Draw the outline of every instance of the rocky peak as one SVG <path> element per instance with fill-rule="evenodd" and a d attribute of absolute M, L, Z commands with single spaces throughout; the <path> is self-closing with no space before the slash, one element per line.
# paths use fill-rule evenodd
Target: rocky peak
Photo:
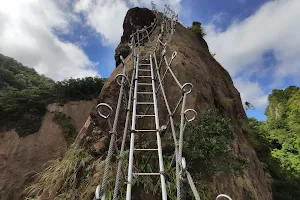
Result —
<path fill-rule="evenodd" d="M 120 64 L 119 63 L 119 57 L 121 54 L 124 58 L 128 56 L 130 52 L 130 48 L 128 45 L 130 39 L 130 35 L 136 31 L 137 29 L 141 29 L 145 26 L 150 26 L 150 24 L 154 21 L 155 17 L 155 16 L 152 11 L 146 8 L 142 8 L 136 7 L 128 10 L 123 23 L 123 34 L 121 37 L 121 41 L 115 51 L 115 55 L 116 65 Z"/>
<path fill-rule="evenodd" d="M 138 29 L 139 29 L 145 26 L 150 26 L 150 24 L 154 21 L 155 17 L 155 16 L 152 11 L 146 8 L 142 8 L 136 7 L 135 8 L 129 9 L 125 17 L 123 24 L 123 34 L 121 38 L 121 43 L 125 43 L 130 42 L 129 39 L 130 39 L 130 35 Z"/>

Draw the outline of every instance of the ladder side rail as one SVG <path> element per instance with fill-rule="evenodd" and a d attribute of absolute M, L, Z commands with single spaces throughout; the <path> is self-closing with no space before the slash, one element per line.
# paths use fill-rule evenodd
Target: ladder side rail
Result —
<path fill-rule="evenodd" d="M 117 134 L 116 130 L 117 128 L 121 106 L 122 101 L 124 92 L 125 79 L 126 73 L 126 66 L 124 62 L 123 71 L 123 75 L 121 81 L 121 86 L 119 92 L 118 100 L 113 124 L 112 128 L 109 120 L 109 125 L 112 130 L 110 130 L 110 136 L 111 134 L 109 147 L 107 155 L 105 162 L 105 165 L 101 187 L 101 189 L 99 184 L 98 186 L 95 193 L 102 195 L 100 196 L 102 200 L 105 200 L 105 191 L 109 175 L 110 164 L 112 156 L 114 152 L 115 142 Z"/>
<path fill-rule="evenodd" d="M 128 128 L 130 117 L 130 113 L 132 98 L 132 93 L 134 82 L 135 75 L 136 71 L 136 66 L 135 48 L 133 51 L 132 61 L 133 59 L 133 69 L 130 86 L 129 90 L 128 103 L 126 113 L 126 118 L 122 141 L 120 152 L 119 159 L 116 176 L 115 185 L 114 189 L 113 200 L 117 200 L 118 198 L 118 191 L 120 180 L 122 174 L 122 170 L 123 164 L 124 158 L 123 160 L 125 146 L 126 138 L 126 137 L 128 133 Z"/>
<path fill-rule="evenodd" d="M 152 55 L 150 55 L 150 62 L 152 81 L 153 96 L 154 108 L 155 117 L 156 131 L 157 140 L 158 152 L 159 162 L 160 174 L 161 184 L 162 196 L 162 200 L 167 200 L 166 182 L 165 179 L 164 172 L 164 168 L 163 159 L 161 142 L 160 131 L 158 114 L 157 97 L 156 99 L 154 74 L 152 59 Z"/>
<path fill-rule="evenodd" d="M 175 124 L 173 118 L 173 114 L 171 111 L 166 94 L 164 88 L 162 84 L 162 79 L 160 73 L 160 69 L 157 63 L 157 59 L 155 53 L 154 55 L 154 59 L 156 67 L 156 70 L 160 88 L 161 88 L 161 92 L 168 112 L 171 129 L 174 142 L 175 150 L 175 154 L 176 176 L 176 180 L 177 196 L 178 196 L 181 190 L 180 182 L 180 178 L 178 175 L 180 172 L 179 165 L 177 161 L 178 159 L 178 145 L 175 128 Z"/>
<path fill-rule="evenodd" d="M 133 105 L 132 114 L 132 118 L 131 133 L 130 144 L 129 159 L 128 172 L 127 183 L 126 200 L 131 200 L 132 179 L 133 162 L 134 144 L 135 133 L 136 125 L 136 116 L 137 98 L 138 82 L 138 78 L 139 60 L 139 55 L 137 55 L 136 69 L 135 78 L 134 82 L 135 80 L 134 86 L 135 84 L 134 91 Z"/>

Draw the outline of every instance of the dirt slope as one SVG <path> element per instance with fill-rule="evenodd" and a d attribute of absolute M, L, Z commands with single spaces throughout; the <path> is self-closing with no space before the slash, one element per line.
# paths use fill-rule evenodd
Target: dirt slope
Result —
<path fill-rule="evenodd" d="M 0 133 L 0 200 L 7 200 L 20 199 L 24 188 L 31 179 L 34 172 L 40 172 L 45 167 L 44 165 L 47 161 L 61 157 L 67 149 L 67 144 L 65 140 L 60 127 L 52 121 L 55 112 L 61 112 L 69 116 L 74 120 L 77 133 L 78 133 L 88 117 L 95 103 L 92 101 L 83 101 L 77 102 L 76 101 L 67 103 L 62 106 L 55 104 L 48 105 L 48 111 L 43 118 L 42 125 L 39 131 L 21 139 L 14 130 Z"/>

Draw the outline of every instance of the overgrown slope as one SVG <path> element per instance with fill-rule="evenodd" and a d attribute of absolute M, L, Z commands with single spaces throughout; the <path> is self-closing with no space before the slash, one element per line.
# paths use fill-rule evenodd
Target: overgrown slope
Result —
<path fill-rule="evenodd" d="M 56 82 L 53 80 L 37 73 L 34 69 L 26 67 L 12 58 L 4 56 L 0 54 L 0 200 L 15 200 L 24 199 L 22 196 L 24 188 L 33 180 L 33 175 L 43 170 L 46 166 L 47 161 L 54 159 L 60 159 L 77 135 L 84 124 L 96 102 L 94 100 L 98 95 L 104 83 L 105 79 L 97 77 L 88 77 L 81 79 L 72 79 Z"/>
<path fill-rule="evenodd" d="M 300 89 L 294 86 L 290 86 L 284 90 L 273 90 L 272 94 L 269 95 L 269 105 L 266 110 L 266 114 L 268 117 L 266 122 L 257 121 L 255 118 L 249 118 L 250 126 L 248 138 L 257 153 L 259 159 L 264 165 L 265 170 L 266 170 L 273 189 L 273 200 L 289 200 L 300 199 L 300 158 L 299 154 L 300 148 L 300 123 L 299 119 L 300 115 Z"/>
<path fill-rule="evenodd" d="M 268 131 L 268 137 L 273 145 L 277 148 L 272 149 L 272 155 L 276 158 L 280 160 L 283 169 L 296 177 L 300 177 L 300 120 L 300 89 L 295 86 L 291 86 L 283 90 L 273 90 L 272 94 L 269 97 L 269 105 L 266 111 L 266 114 L 268 117 L 266 126 Z"/>
<path fill-rule="evenodd" d="M 33 133 L 39 130 L 42 118 L 46 111 L 47 104 L 55 102 L 65 102 L 73 100 L 91 100 L 97 97 L 103 85 L 104 80 L 98 77 L 89 77 L 81 79 L 71 79 L 58 82 L 37 73 L 34 69 L 24 66 L 12 58 L 4 56 L 0 53 L 0 129 L 8 130 L 15 128 L 20 136 L 25 136 Z"/>

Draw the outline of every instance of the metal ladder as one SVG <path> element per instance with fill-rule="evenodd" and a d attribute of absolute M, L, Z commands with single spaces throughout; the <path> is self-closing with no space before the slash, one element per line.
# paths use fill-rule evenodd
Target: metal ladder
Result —
<path fill-rule="evenodd" d="M 132 115 L 132 120 L 130 142 L 129 161 L 128 168 L 127 187 L 126 196 L 126 200 L 131 200 L 131 192 L 133 180 L 133 176 L 160 176 L 161 187 L 162 195 L 162 200 L 167 200 L 166 181 L 165 182 L 164 171 L 163 156 L 162 151 L 160 131 L 157 102 L 155 84 L 155 79 L 152 60 L 152 55 L 149 56 L 149 63 L 145 64 L 139 64 L 139 55 L 135 58 L 137 59 L 135 69 L 135 76 L 133 104 Z M 155 173 L 151 172 L 133 172 L 134 152 L 136 151 L 157 151 L 158 155 L 159 171 Z M 146 133 L 144 132 L 151 133 L 156 133 L 157 147 L 156 149 L 152 149 L 136 148 L 134 147 L 135 139 L 136 134 Z M 156 130 L 148 130 L 144 129 L 136 130 L 136 122 L 138 117 L 155 117 L 155 124 Z M 153 105 L 154 111 L 154 115 L 150 115 L 142 114 L 144 115 L 137 114 L 137 105 Z M 153 97 L 153 101 L 146 102 L 138 101 L 138 96 L 143 94 L 152 95 Z M 138 91 L 139 86 L 144 86 L 151 87 L 151 91 Z M 138 83 L 141 78 L 147 79 L 147 78 L 151 79 L 151 83 Z M 139 75 L 139 72 L 151 72 L 151 76 Z M 140 66 L 147 66 L 151 69 L 140 69 Z"/>

